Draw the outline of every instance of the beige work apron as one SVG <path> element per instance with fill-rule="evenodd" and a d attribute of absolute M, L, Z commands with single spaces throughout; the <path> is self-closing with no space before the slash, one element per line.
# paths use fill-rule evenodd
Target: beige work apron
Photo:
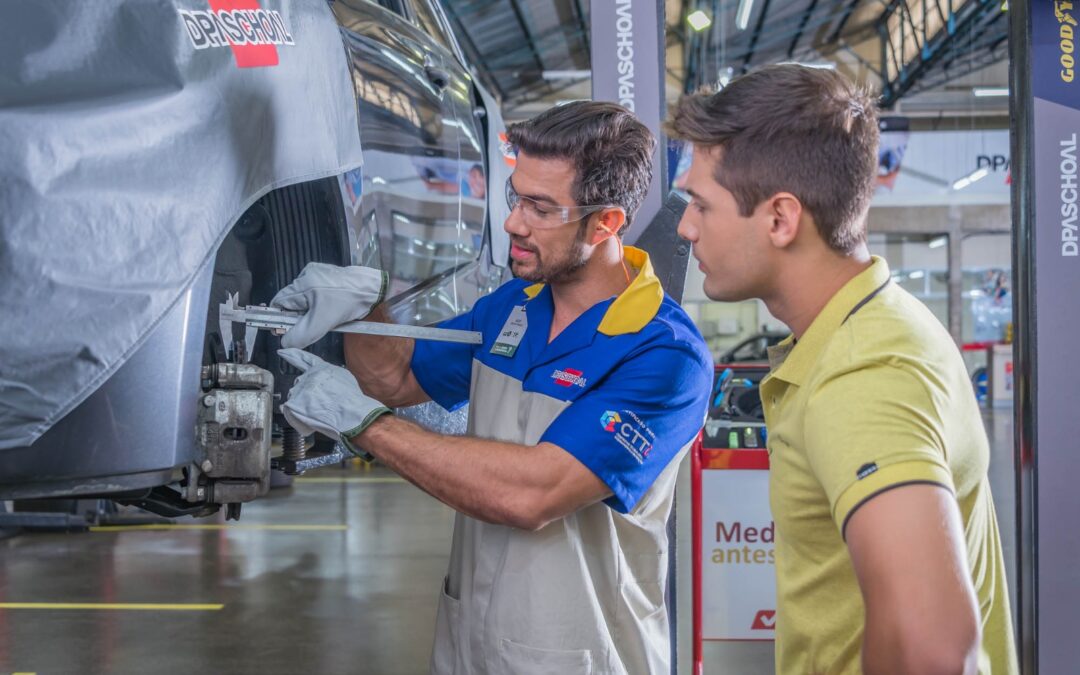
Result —
<path fill-rule="evenodd" d="M 463 515 L 456 516 L 449 570 L 440 598 L 431 667 L 434 675 L 566 675 L 585 674 L 638 675 L 670 672 L 670 641 L 664 594 L 668 568 L 666 523 L 670 512 L 678 466 L 688 445 L 669 464 L 630 514 L 621 514 L 600 502 L 533 532 L 484 523 Z M 522 382 L 473 360 L 468 434 L 531 446 L 539 441 L 547 426 L 571 403 L 522 389 Z"/>

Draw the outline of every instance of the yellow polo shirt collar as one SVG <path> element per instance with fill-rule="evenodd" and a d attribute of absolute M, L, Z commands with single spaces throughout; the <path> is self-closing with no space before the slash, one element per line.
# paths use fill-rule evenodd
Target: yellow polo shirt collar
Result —
<path fill-rule="evenodd" d="M 803 385 L 811 369 L 815 367 L 822 352 L 837 330 L 864 299 L 878 291 L 890 278 L 890 271 L 885 260 L 877 256 L 872 256 L 872 263 L 868 268 L 852 279 L 836 293 L 814 320 L 809 328 L 797 342 L 790 336 L 776 346 L 769 349 L 770 362 L 773 370 L 768 379 L 779 379 L 798 386 Z"/>

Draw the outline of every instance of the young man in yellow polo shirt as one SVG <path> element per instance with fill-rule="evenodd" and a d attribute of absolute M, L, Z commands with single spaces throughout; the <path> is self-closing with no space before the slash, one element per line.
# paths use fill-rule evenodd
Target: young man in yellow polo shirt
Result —
<path fill-rule="evenodd" d="M 876 176 L 878 133 L 874 102 L 835 72 L 789 64 L 765 67 L 735 81 L 718 93 L 684 97 L 669 124 L 674 136 L 694 143 L 694 157 L 687 184 L 692 199 L 678 233 L 693 243 L 708 297 L 725 302 L 759 298 L 794 334 L 770 353 L 772 372 L 760 387 L 769 433 L 771 507 L 776 525 L 777 608 L 776 665 L 779 673 L 1014 673 L 1018 670 L 999 533 L 987 476 L 989 445 L 960 354 L 947 332 L 923 305 L 891 281 L 886 261 L 868 254 L 865 223 Z"/>

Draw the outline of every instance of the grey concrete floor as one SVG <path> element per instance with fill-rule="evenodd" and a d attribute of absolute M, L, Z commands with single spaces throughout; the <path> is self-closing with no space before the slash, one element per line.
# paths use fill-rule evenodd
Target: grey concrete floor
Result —
<path fill-rule="evenodd" d="M 0 609 L 0 675 L 18 672 L 45 674 L 210 673 L 357 673 L 385 675 L 426 674 L 438 595 L 450 548 L 452 511 L 378 467 L 367 471 L 357 465 L 322 470 L 245 507 L 238 526 L 218 519 L 177 521 L 178 525 L 206 524 L 219 529 L 110 530 L 78 534 L 28 534 L 0 541 L 0 603 L 156 603 L 164 605 L 221 604 L 221 609 L 154 608 L 150 609 Z M 991 479 L 1004 545 L 1010 585 L 1015 590 L 1015 482 L 1013 478 L 1011 409 L 997 409 L 985 413 L 992 446 Z M 706 673 L 754 674 L 772 672 L 770 644 L 748 645 L 706 650 Z"/>
<path fill-rule="evenodd" d="M 240 521 L 223 529 L 98 531 L 81 534 L 25 534 L 0 542 L 0 603 L 99 603 L 222 604 L 221 610 L 149 609 L 0 609 L 0 673 L 77 674 L 176 673 L 364 673 L 395 675 L 426 673 L 433 633 L 436 604 L 450 549 L 452 511 L 384 470 L 324 469 L 245 507 Z M 177 524 L 224 524 L 221 519 L 180 519 Z M 296 529 L 267 529 L 268 525 L 300 526 Z"/>

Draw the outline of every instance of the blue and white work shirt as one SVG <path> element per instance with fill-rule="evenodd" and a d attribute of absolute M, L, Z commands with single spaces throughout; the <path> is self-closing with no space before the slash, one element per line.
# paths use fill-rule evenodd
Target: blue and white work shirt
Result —
<path fill-rule="evenodd" d="M 448 411 L 470 402 L 469 434 L 528 446 L 547 441 L 569 452 L 608 486 L 614 495 L 533 532 L 483 522 L 457 514 L 449 572 L 440 603 L 432 662 L 432 673 L 669 673 L 670 645 L 664 598 L 668 565 L 667 525 L 679 461 L 704 423 L 712 374 L 711 358 L 702 337 L 682 309 L 664 293 L 645 252 L 626 246 L 625 257 L 639 272 L 624 293 L 594 305 L 548 343 L 553 311 L 550 288 L 514 279 L 477 302 L 472 311 L 442 323 L 442 327 L 479 331 L 485 337 L 481 346 L 418 340 L 411 367 L 425 393 Z"/>

